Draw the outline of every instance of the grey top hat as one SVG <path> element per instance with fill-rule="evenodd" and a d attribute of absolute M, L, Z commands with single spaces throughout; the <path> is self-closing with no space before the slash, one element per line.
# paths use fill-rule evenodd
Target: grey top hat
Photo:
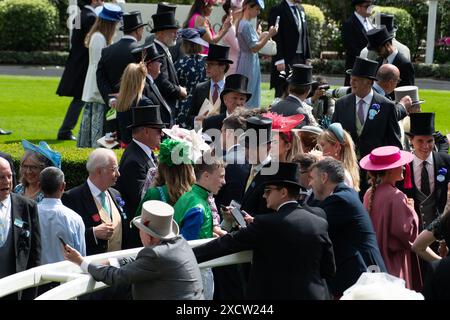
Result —
<path fill-rule="evenodd" d="M 143 203 L 141 215 L 134 218 L 132 221 L 135 226 L 146 233 L 159 239 L 168 240 L 178 236 L 179 234 L 179 228 L 177 223 L 173 220 L 174 210 L 172 206 L 164 202 L 155 200 L 151 200 Z"/>
<path fill-rule="evenodd" d="M 396 102 L 399 102 L 402 98 L 406 96 L 410 96 L 412 101 L 412 105 L 416 105 L 421 104 L 425 102 L 424 100 L 419 100 L 418 91 L 418 87 L 416 86 L 401 86 L 403 87 L 398 87 L 394 89 L 395 99 Z"/>

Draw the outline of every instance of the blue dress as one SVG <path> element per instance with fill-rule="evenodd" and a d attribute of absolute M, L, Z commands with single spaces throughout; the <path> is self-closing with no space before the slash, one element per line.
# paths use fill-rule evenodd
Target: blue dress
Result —
<path fill-rule="evenodd" d="M 186 87 L 187 93 L 187 97 L 183 100 L 179 101 L 174 113 L 173 111 L 175 123 L 184 128 L 192 126 L 191 125 L 189 117 L 189 113 L 192 103 L 192 93 L 198 83 L 206 81 L 205 61 L 203 56 L 196 54 L 198 55 L 191 55 L 183 57 L 174 64 L 180 85 Z"/>
<path fill-rule="evenodd" d="M 237 32 L 237 37 L 240 49 L 239 56 L 237 63 L 236 73 L 244 75 L 249 78 L 248 86 L 247 90 L 252 94 L 251 100 L 250 98 L 246 105 L 250 108 L 260 108 L 261 88 L 260 89 L 261 81 L 260 65 L 258 53 L 252 53 L 251 48 L 255 46 L 259 40 L 259 37 L 255 29 L 248 20 L 240 20 Z"/>

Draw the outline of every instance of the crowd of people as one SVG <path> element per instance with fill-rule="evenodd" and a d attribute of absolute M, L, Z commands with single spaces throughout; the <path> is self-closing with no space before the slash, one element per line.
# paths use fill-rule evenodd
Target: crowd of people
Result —
<path fill-rule="evenodd" d="M 181 30 L 175 18 L 176 6 L 161 2 L 152 16 L 152 35 L 141 43 L 145 25 L 139 11 L 124 13 L 118 5 L 91 0 L 81 9 L 81 28 L 74 31 L 70 55 L 57 94 L 73 97 L 57 138 L 77 140 L 77 146 L 95 148 L 86 160 L 87 180 L 67 191 L 61 164 L 63 156 L 41 141 L 37 146 L 23 139 L 24 152 L 17 181 L 10 156 L 0 152 L 0 261 L 0 278 L 46 263 L 70 260 L 97 279 L 111 286 L 106 291 L 84 295 L 84 299 L 293 299 L 339 299 L 368 269 L 387 273 L 403 280 L 406 288 L 424 293 L 426 299 L 450 298 L 450 286 L 445 273 L 449 271 L 447 240 L 450 236 L 447 219 L 450 215 L 450 159 L 447 139 L 435 130 L 435 113 L 422 112 L 410 57 L 395 39 L 393 16 L 381 15 L 381 26 L 370 22 L 373 0 L 352 0 L 355 11 L 343 27 L 348 86 L 332 90 L 323 76 L 314 77 L 305 13 L 300 0 L 282 0 L 270 10 L 268 32 L 252 22 L 264 7 L 264 0 L 225 0 L 223 25 L 215 32 L 209 20 L 214 1 L 195 0 Z M 271 88 L 275 88 L 275 101 L 269 106 L 261 106 L 261 75 L 258 53 L 272 37 L 277 44 L 277 54 L 272 57 Z M 199 269 L 198 263 L 243 250 L 254 250 L 251 264 Z M 144 246 L 134 259 L 111 260 L 107 266 L 86 262 L 84 256 Z M 84 109 L 78 139 L 71 134 L 79 113 Z M 33 288 L 6 298 L 31 298 L 37 295 Z M 111 40 L 120 20 L 123 37 L 112 45 Z M 192 249 L 186 240 L 215 239 Z M 126 149 L 120 159 L 110 150 L 115 147 Z"/>

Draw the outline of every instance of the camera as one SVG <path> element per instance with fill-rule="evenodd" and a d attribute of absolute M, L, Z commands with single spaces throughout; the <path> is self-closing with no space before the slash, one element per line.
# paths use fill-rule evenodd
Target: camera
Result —
<path fill-rule="evenodd" d="M 318 89 L 321 90 L 328 90 L 330 89 L 330 85 L 326 84 L 324 85 L 322 85 L 318 86 Z"/>
<path fill-rule="evenodd" d="M 328 89 L 326 92 L 326 96 L 330 97 L 331 98 L 338 99 L 350 93 L 351 93 L 351 87 L 343 86 L 345 87 L 341 87 L 334 89 Z"/>

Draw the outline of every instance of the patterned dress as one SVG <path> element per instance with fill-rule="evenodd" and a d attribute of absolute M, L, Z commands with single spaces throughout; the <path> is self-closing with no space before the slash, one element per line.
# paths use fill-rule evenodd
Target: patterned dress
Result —
<path fill-rule="evenodd" d="M 189 116 L 189 112 L 192 102 L 192 94 L 195 87 L 198 83 L 206 81 L 206 77 L 205 62 L 203 56 L 196 54 L 198 55 L 190 55 L 184 57 L 174 63 L 180 85 L 186 87 L 187 95 L 186 99 L 179 101 L 174 113 L 174 119 L 176 124 L 185 128 L 190 126 Z"/>
<path fill-rule="evenodd" d="M 252 93 L 252 96 L 247 103 L 248 108 L 259 108 L 260 106 L 261 91 L 260 87 L 261 83 L 261 78 L 260 65 L 258 53 L 254 53 L 250 50 L 258 43 L 259 39 L 258 35 L 255 29 L 248 20 L 241 20 L 239 23 L 237 33 L 237 37 L 240 49 L 239 53 L 239 57 L 237 62 L 236 73 L 247 76 L 249 79 L 247 91 Z"/>

